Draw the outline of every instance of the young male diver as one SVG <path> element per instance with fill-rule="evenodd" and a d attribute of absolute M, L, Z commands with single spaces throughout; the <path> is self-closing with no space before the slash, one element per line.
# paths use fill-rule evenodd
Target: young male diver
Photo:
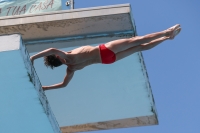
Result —
<path fill-rule="evenodd" d="M 47 90 L 61 88 L 67 86 L 73 76 L 75 71 L 78 70 L 82 69 L 87 66 L 90 65 L 97 63 L 108 64 L 110 64 L 122 59 L 136 52 L 141 51 L 148 50 L 156 46 L 166 40 L 173 39 L 174 39 L 174 37 L 180 33 L 181 29 L 180 25 L 176 23 L 176 25 L 172 27 L 162 31 L 145 35 L 143 36 L 138 36 L 126 39 L 122 39 L 116 40 L 102 44 L 98 46 L 83 46 L 67 52 L 59 50 L 54 48 L 50 48 L 40 52 L 30 57 L 32 64 L 36 58 L 44 57 L 44 62 L 47 67 L 51 67 L 52 69 L 61 65 L 66 65 L 67 67 L 66 71 L 66 75 L 64 78 L 63 82 L 56 84 L 48 86 L 42 86 L 43 90 Z"/>

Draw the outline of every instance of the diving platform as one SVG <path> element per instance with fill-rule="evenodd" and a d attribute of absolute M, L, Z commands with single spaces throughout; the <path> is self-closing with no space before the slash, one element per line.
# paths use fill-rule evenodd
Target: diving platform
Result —
<path fill-rule="evenodd" d="M 116 5 L 59 11 L 56 11 L 43 13 L 0 17 L 0 57 L 0 61 L 4 63 L 0 65 L 0 87 L 0 106 L 4 109 L 0 112 L 1 124 L 0 132 L 41 133 L 47 132 L 50 133 L 66 133 L 123 128 L 140 126 L 157 125 L 158 123 L 156 108 L 143 57 L 141 52 L 136 53 L 127 58 L 115 63 L 111 65 L 107 65 L 97 64 L 89 66 L 80 71 L 78 71 L 73 79 L 67 87 L 63 89 L 54 90 L 43 92 L 42 85 L 50 82 L 50 80 L 54 81 L 61 80 L 66 68 L 62 67 L 52 71 L 43 67 L 42 59 L 35 60 L 34 67 L 29 60 L 30 56 L 45 49 L 52 47 L 64 50 L 68 50 L 85 45 L 91 45 L 95 46 L 110 41 L 123 38 L 133 37 L 137 35 L 136 27 L 131 10 L 130 4 Z"/>
<path fill-rule="evenodd" d="M 79 9 L 68 10 L 62 11 L 57 11 L 37 14 L 25 15 L 6 17 L 0 17 L 0 35 L 11 34 L 21 34 L 23 39 L 27 43 L 35 43 L 39 41 L 45 42 L 44 40 L 48 42 L 67 41 L 72 40 L 91 38 L 103 37 L 126 36 L 128 35 L 133 36 L 136 34 L 135 25 L 131 13 L 131 9 L 129 4 L 121 4 L 123 5 L 118 5 L 98 7 Z"/>

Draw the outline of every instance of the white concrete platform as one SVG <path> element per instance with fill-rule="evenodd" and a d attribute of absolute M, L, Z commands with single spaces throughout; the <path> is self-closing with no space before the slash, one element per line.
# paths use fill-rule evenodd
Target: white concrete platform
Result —
<path fill-rule="evenodd" d="M 62 11 L 58 11 L 38 14 L 26 15 L 7 17 L 0 17 L 0 35 L 19 33 L 21 34 L 24 41 L 49 40 L 56 39 L 56 42 L 59 38 L 62 40 L 66 40 L 66 37 L 72 37 L 76 36 L 76 38 L 81 38 L 101 36 L 113 36 L 126 33 L 133 35 L 135 30 L 135 26 L 132 20 L 130 4 L 123 4 L 121 5 L 107 6 L 90 8 L 78 9 Z"/>

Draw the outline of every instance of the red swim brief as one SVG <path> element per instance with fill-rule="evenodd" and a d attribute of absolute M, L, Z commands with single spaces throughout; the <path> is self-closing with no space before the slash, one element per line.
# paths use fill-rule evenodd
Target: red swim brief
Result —
<path fill-rule="evenodd" d="M 99 46 L 99 47 L 101 58 L 103 64 L 110 64 L 114 62 L 115 62 L 116 58 L 116 57 L 115 53 L 106 47 L 105 46 L 104 44 L 100 45 Z"/>

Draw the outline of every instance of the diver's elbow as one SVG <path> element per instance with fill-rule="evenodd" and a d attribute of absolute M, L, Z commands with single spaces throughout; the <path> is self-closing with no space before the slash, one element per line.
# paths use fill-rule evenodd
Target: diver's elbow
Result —
<path fill-rule="evenodd" d="M 67 86 L 68 84 L 67 83 L 63 83 L 61 86 L 63 88 Z"/>

